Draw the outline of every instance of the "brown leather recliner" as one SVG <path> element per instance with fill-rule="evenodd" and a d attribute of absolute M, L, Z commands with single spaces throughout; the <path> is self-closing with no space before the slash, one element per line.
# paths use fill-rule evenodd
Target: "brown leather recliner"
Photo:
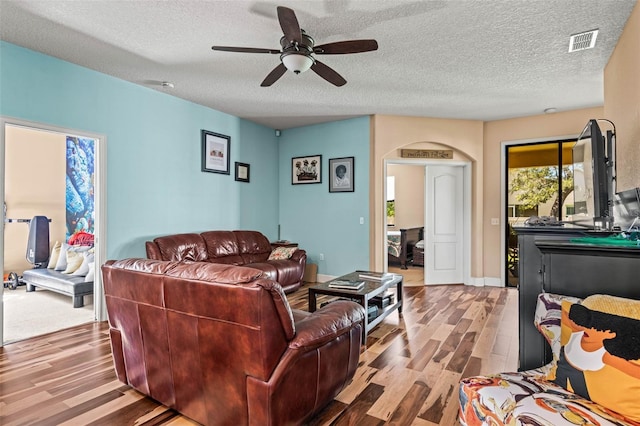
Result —
<path fill-rule="evenodd" d="M 257 231 L 237 230 L 235 231 L 209 231 L 198 234 L 194 233 L 178 234 L 159 237 L 145 243 L 147 258 L 152 259 L 174 261 L 191 261 L 230 264 L 238 266 L 249 266 L 264 271 L 268 277 L 278 282 L 287 294 L 298 289 L 302 284 L 307 258 L 305 250 L 297 249 L 289 259 L 268 260 L 272 250 L 269 240 L 261 233 Z"/>
<path fill-rule="evenodd" d="M 335 301 L 313 313 L 291 310 L 281 286 L 257 269 L 201 262 L 188 263 L 138 259 L 107 261 L 102 269 L 114 364 L 118 379 L 160 402 L 203 424 L 214 425 L 278 425 L 301 424 L 317 413 L 333 399 L 353 377 L 359 359 L 364 313 L 361 305 L 348 301 Z"/>

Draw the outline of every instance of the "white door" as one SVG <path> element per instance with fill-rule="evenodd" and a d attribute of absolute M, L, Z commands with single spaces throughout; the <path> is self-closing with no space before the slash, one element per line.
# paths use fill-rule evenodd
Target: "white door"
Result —
<path fill-rule="evenodd" d="M 463 196 L 463 166 L 434 166 L 428 165 L 426 169 L 425 178 L 425 228 L 424 234 L 425 246 L 424 252 L 425 266 L 425 284 L 458 284 L 463 283 L 464 264 L 463 249 L 463 215 L 464 211 Z"/>

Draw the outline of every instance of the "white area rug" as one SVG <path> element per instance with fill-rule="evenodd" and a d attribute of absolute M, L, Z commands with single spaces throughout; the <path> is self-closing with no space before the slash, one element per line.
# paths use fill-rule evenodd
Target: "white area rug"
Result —
<path fill-rule="evenodd" d="M 73 308 L 71 297 L 46 290 L 38 289 L 33 292 L 26 292 L 26 286 L 20 286 L 15 290 L 4 288 L 3 294 L 4 308 L 4 340 L 5 344 L 48 333 L 70 327 L 94 321 L 93 296 L 84 296 L 85 305 L 80 308 Z"/>

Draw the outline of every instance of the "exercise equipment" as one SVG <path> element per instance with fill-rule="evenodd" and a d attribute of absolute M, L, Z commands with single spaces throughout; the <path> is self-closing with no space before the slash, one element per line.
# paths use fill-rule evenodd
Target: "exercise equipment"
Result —
<path fill-rule="evenodd" d="M 4 223 L 26 223 L 29 227 L 29 232 L 26 253 L 26 260 L 36 268 L 46 267 L 50 255 L 49 224 L 52 220 L 44 216 L 35 216 L 31 219 L 14 219 L 6 218 L 6 203 L 4 207 L 5 216 Z M 5 288 L 15 289 L 20 285 L 26 285 L 20 276 L 14 272 L 3 273 L 3 284 Z"/>

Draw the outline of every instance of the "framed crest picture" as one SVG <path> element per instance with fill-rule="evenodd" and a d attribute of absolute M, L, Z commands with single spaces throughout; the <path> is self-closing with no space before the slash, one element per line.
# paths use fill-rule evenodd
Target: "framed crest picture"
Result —
<path fill-rule="evenodd" d="M 321 165 L 322 155 L 312 155 L 314 156 L 298 157 L 292 158 L 292 185 L 301 184 L 308 184 L 321 183 L 321 179 L 322 175 L 321 170 Z"/>
<path fill-rule="evenodd" d="M 236 162 L 235 163 L 235 180 L 237 181 L 246 182 L 250 182 L 250 165 L 246 163 Z"/>
<path fill-rule="evenodd" d="M 202 155 L 202 171 L 230 175 L 230 137 L 228 136 L 204 130 L 202 130 L 201 133 Z"/>
<path fill-rule="evenodd" d="M 343 158 L 334 158 L 329 160 L 329 173 L 330 177 L 329 182 L 329 192 L 354 192 L 354 157 L 345 157 Z"/>

